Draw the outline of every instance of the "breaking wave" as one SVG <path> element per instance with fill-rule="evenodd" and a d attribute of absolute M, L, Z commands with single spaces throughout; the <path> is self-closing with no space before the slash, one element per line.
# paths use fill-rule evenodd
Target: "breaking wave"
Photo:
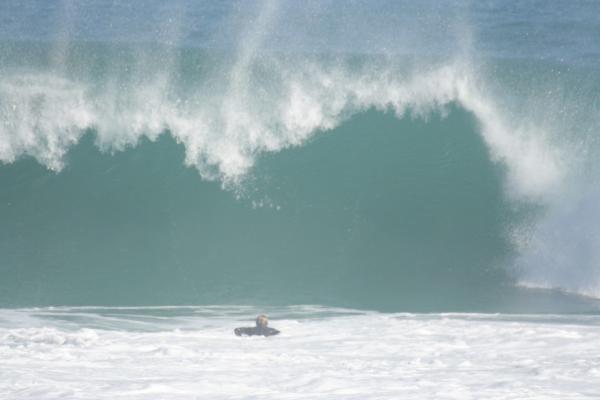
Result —
<path fill-rule="evenodd" d="M 503 272 L 486 274 L 481 291 L 515 283 L 599 297 L 597 184 L 598 168 L 594 126 L 598 109 L 592 100 L 598 83 L 588 81 L 590 65 L 566 65 L 538 55 L 520 60 L 486 52 L 467 16 L 469 6 L 458 4 L 454 15 L 430 3 L 418 7 L 403 3 L 395 18 L 412 14 L 415 20 L 392 20 L 360 3 L 339 9 L 316 3 L 298 9 L 293 3 L 268 1 L 204 9 L 216 23 L 200 33 L 186 12 L 195 6 L 149 7 L 150 35 L 140 21 L 121 27 L 122 5 L 95 10 L 63 5 L 56 13 L 60 28 L 49 41 L 46 34 L 23 35 L 7 24 L 0 31 L 0 179 L 6 188 L 0 209 L 7 222 L 1 234 L 8 261 L 2 267 L 27 284 L 49 278 L 35 273 L 39 264 L 54 263 L 65 269 L 52 280 L 77 272 L 72 263 L 95 251 L 103 257 L 84 263 L 96 266 L 110 264 L 121 274 L 127 262 L 113 254 L 152 247 L 161 257 L 135 255 L 151 275 L 153 261 L 178 265 L 180 276 L 210 277 L 202 289 L 192 289 L 178 302 L 214 296 L 224 302 L 240 299 L 230 294 L 243 287 L 231 282 L 247 279 L 253 289 L 268 275 L 289 290 L 294 270 L 311 269 L 306 289 L 296 288 L 296 294 L 324 292 L 340 300 L 356 289 L 354 283 L 340 287 L 337 276 L 348 274 L 355 284 L 368 275 L 365 263 L 381 263 L 380 277 L 371 281 L 374 289 L 392 276 L 439 290 L 437 279 L 452 275 L 465 284 L 501 263 Z M 115 193 L 112 207 L 126 243 L 136 236 L 135 245 L 122 247 L 115 241 L 110 257 L 103 253 L 97 237 L 82 238 L 77 232 L 97 232 L 102 222 L 94 216 L 106 207 L 99 193 L 85 206 L 75 201 L 84 192 Z M 115 26 L 132 34 L 123 41 L 100 28 L 83 31 L 79 25 L 84 19 L 94 28 L 96 14 L 111 13 Z M 254 207 L 242 211 L 212 192 L 210 181 L 249 198 Z M 346 28 L 339 36 L 327 31 L 327 17 L 334 9 L 367 37 L 363 39 Z M 202 236 L 204 253 L 229 246 L 225 262 L 215 256 L 192 272 L 199 255 L 189 237 Z M 203 224 L 215 216 L 201 207 L 212 208 L 235 238 L 233 246 Z M 202 183 L 191 183 L 183 169 L 174 172 L 172 153 L 183 152 L 183 163 L 198 170 Z M 68 214 L 36 214 L 40 207 L 57 211 L 62 203 L 82 208 L 76 218 Z M 40 294 L 16 305 L 53 301 L 77 304 L 82 301 Z M 379 131 L 401 132 L 408 138 L 377 142 Z M 148 182 L 132 198 L 120 182 Z M 256 208 L 266 207 L 285 216 L 279 220 L 271 214 L 257 222 Z M 320 220 L 333 220 L 313 242 L 308 239 Z M 30 201 L 33 188 L 52 199 L 47 203 Z M 252 220 L 258 227 L 256 237 L 250 238 L 242 225 Z M 71 224 L 54 238 L 37 232 L 51 231 L 63 223 Z M 303 247 L 315 258 L 290 262 Z M 309 173 L 312 163 L 295 160 L 303 154 L 323 168 Z M 151 185 L 158 170 L 166 177 L 162 188 Z M 157 224 L 157 230 L 137 237 L 143 224 Z M 31 157 L 52 172 L 32 172 Z M 275 232 L 288 231 L 293 245 L 287 246 Z M 147 163 L 145 172 L 132 167 L 135 156 Z M 71 165 L 91 180 L 67 173 Z M 197 214 L 203 217 L 186 225 L 184 216 Z M 27 253 L 27 237 L 40 246 Z M 280 264 L 287 264 L 288 274 L 273 271 Z M 23 181 L 24 171 L 40 179 Z M 324 279 L 314 271 L 331 268 Z M 91 140 L 98 154 L 86 152 Z M 356 177 L 355 186 L 344 186 L 350 177 Z M 394 298 L 393 286 L 382 290 Z M 355 156 L 362 164 L 352 165 L 350 158 Z M 14 218 L 14 203 L 22 214 Z"/>

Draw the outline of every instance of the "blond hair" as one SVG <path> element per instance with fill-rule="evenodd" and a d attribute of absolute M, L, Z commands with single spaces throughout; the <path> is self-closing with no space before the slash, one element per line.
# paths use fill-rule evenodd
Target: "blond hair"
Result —
<path fill-rule="evenodd" d="M 256 325 L 257 327 L 266 328 L 268 324 L 268 319 L 266 315 L 262 314 L 256 317 Z"/>

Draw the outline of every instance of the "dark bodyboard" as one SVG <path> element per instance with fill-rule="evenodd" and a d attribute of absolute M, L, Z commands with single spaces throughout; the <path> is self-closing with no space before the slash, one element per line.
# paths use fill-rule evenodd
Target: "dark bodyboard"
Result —
<path fill-rule="evenodd" d="M 255 327 L 242 327 L 238 328 L 234 328 L 234 332 L 236 336 L 272 336 L 276 335 L 281 332 L 276 329 L 272 328 L 265 328 L 259 329 Z"/>

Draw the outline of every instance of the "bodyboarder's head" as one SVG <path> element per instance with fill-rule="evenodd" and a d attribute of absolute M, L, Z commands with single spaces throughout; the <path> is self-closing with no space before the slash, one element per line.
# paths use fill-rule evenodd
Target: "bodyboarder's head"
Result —
<path fill-rule="evenodd" d="M 256 327 L 260 329 L 263 329 L 267 327 L 268 323 L 268 319 L 266 315 L 260 314 L 262 315 L 257 316 L 256 321 Z"/>

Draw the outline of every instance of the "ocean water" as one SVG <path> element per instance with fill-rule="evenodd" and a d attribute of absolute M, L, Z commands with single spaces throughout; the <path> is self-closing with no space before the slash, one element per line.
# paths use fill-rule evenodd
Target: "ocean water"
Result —
<path fill-rule="evenodd" d="M 3 398 L 34 399 L 115 399 L 280 398 L 357 399 L 469 399 L 473 398 L 506 399 L 593 399 L 600 397 L 600 363 L 593 351 L 600 345 L 599 316 L 380 313 L 312 306 L 266 308 L 276 321 L 271 324 L 283 332 L 277 337 L 239 339 L 231 331 L 265 308 L 211 306 L 207 307 L 80 308 L 57 308 L 5 310 L 0 313 L 0 353 L 2 357 L 0 391 Z"/>
<path fill-rule="evenodd" d="M 201 1 L 145 2 L 7 0 L 0 4 L 0 350 L 0 397 L 15 398 L 461 398 L 598 398 L 600 359 L 594 354 L 600 339 L 600 140 L 600 4 L 594 1 L 509 3 L 498 1 Z M 283 335 L 267 339 L 239 339 L 230 330 L 266 311 Z"/>

